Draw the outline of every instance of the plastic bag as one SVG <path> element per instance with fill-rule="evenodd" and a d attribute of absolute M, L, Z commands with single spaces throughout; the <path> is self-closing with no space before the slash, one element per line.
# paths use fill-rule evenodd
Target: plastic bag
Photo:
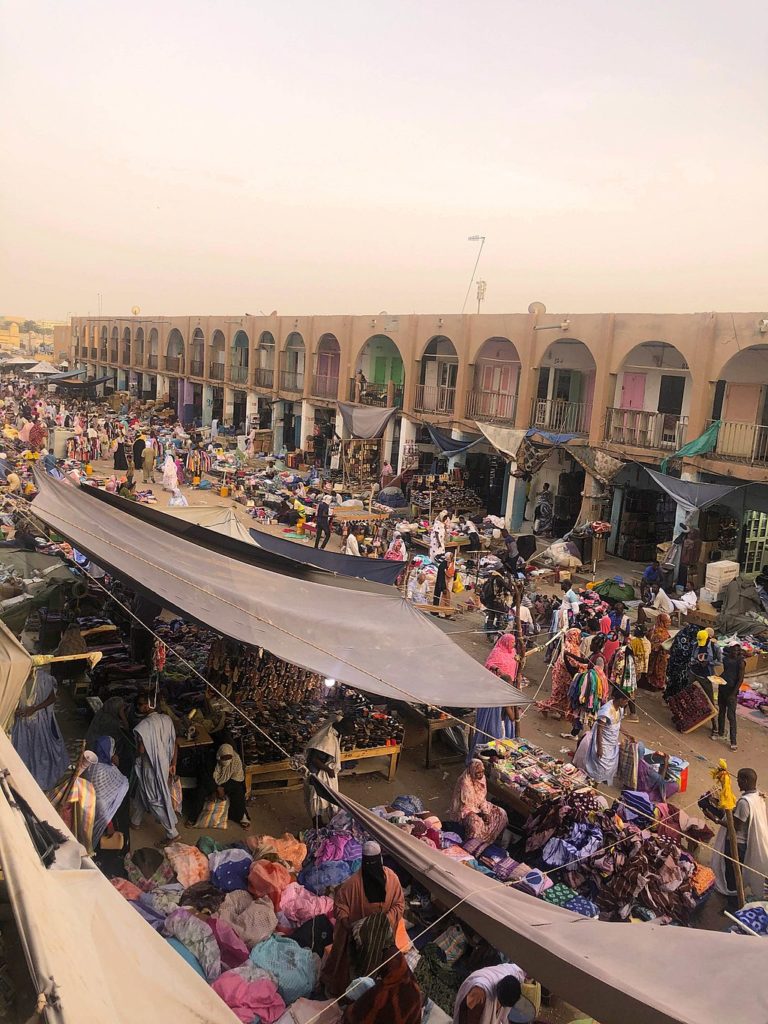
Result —
<path fill-rule="evenodd" d="M 229 801 L 227 798 L 221 799 L 213 798 L 209 798 L 205 803 L 195 824 L 195 828 L 202 829 L 226 829 L 228 821 Z"/>
<path fill-rule="evenodd" d="M 171 799 L 173 809 L 177 814 L 181 812 L 182 808 L 183 792 L 180 778 L 175 775 L 169 777 L 169 783 Z"/>

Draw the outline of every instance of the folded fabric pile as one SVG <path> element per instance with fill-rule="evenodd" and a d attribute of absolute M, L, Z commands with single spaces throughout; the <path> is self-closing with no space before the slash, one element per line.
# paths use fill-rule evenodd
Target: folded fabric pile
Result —
<path fill-rule="evenodd" d="M 645 908 L 657 916 L 666 916 L 685 924 L 696 904 L 697 896 L 691 884 L 697 864 L 673 839 L 638 827 L 609 812 L 605 800 L 592 791 L 583 791 L 541 808 L 530 817 L 526 825 L 528 836 L 526 851 L 539 856 L 541 863 L 550 870 L 560 864 L 556 879 L 599 908 L 600 916 L 607 920 L 627 920 L 637 907 Z M 524 882 L 522 887 L 530 892 L 530 882 Z M 584 857 L 584 852 L 592 850 L 593 855 Z"/>

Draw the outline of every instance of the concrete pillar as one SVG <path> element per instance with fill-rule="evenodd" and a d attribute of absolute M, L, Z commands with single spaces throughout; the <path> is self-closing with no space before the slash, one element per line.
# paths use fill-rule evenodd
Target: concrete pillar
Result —
<path fill-rule="evenodd" d="M 224 389 L 223 412 L 223 423 L 228 426 L 232 425 L 234 414 L 234 389 L 229 386 L 225 386 Z"/>
<path fill-rule="evenodd" d="M 385 461 L 392 461 L 393 455 L 393 442 L 395 421 L 395 417 L 392 417 L 384 431 L 382 450 L 382 463 Z"/>
<path fill-rule="evenodd" d="M 524 532 L 524 520 L 528 491 L 528 485 L 524 479 L 512 476 L 511 471 L 513 464 L 508 461 L 506 470 L 507 476 L 505 484 L 506 488 L 506 503 L 504 511 L 504 516 L 511 532 Z"/>
<path fill-rule="evenodd" d="M 157 399 L 166 399 L 169 393 L 169 385 L 167 376 L 159 373 L 156 375 L 157 385 Z"/>
<path fill-rule="evenodd" d="M 273 452 L 278 453 L 284 448 L 284 428 L 285 402 L 281 400 L 273 404 Z"/>
<path fill-rule="evenodd" d="M 202 412 L 201 417 L 203 426 L 210 427 L 212 422 L 213 398 L 213 389 L 212 385 L 205 383 L 202 388 Z"/>
<path fill-rule="evenodd" d="M 536 387 L 538 380 L 538 369 L 533 367 L 537 363 L 536 350 L 536 341 L 537 335 L 534 329 L 537 317 L 535 313 L 529 315 L 527 338 L 525 344 L 518 347 L 518 351 L 521 361 L 514 425 L 517 429 L 530 427 L 531 411 L 531 403 L 536 391 Z"/>
<path fill-rule="evenodd" d="M 297 439 L 298 445 L 303 451 L 305 448 L 305 441 L 308 436 L 312 436 L 314 428 L 315 406 L 305 398 L 301 403 L 301 414 L 300 435 Z"/>
<path fill-rule="evenodd" d="M 404 472 L 407 467 L 405 459 L 406 448 L 415 442 L 417 427 L 416 422 L 404 416 L 401 418 L 399 444 L 396 471 L 400 473 Z M 340 414 L 337 414 L 337 420 L 340 419 Z"/>
<path fill-rule="evenodd" d="M 246 395 L 246 422 L 248 427 L 250 428 L 251 418 L 258 415 L 258 394 L 249 390 Z"/>
<path fill-rule="evenodd" d="M 596 341 L 596 350 L 606 355 L 597 361 L 595 381 L 592 403 L 591 418 L 589 426 L 589 442 L 593 445 L 602 442 L 607 409 L 613 405 L 616 383 L 615 375 L 610 372 L 614 340 L 615 314 L 607 314 L 602 319 L 600 336 Z M 550 373 L 550 385 L 554 380 L 554 373 Z"/>

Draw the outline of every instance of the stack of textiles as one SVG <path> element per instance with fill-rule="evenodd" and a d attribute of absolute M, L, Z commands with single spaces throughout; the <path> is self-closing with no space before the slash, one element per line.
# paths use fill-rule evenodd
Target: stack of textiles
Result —
<path fill-rule="evenodd" d="M 477 749 L 477 755 L 486 762 L 488 778 L 508 790 L 515 796 L 524 800 L 533 808 L 588 784 L 587 776 L 569 762 L 564 762 L 548 754 L 541 748 L 525 740 L 505 739 L 488 743 Z"/>
<path fill-rule="evenodd" d="M 124 867 L 128 878 L 113 879 L 113 884 L 135 908 L 213 988 L 242 1021 L 275 1022 L 292 1002 L 315 994 L 318 984 L 321 952 L 332 936 L 333 901 L 306 890 L 295 877 L 307 848 L 295 837 L 250 837 L 261 858 L 239 844 L 224 847 L 204 836 L 194 848 L 177 840 L 163 851 L 143 848 L 126 855 Z M 350 852 L 359 866 L 359 843 L 350 836 L 332 838 L 329 834 L 318 838 L 320 856 Z"/>
<path fill-rule="evenodd" d="M 697 864 L 673 839 L 640 828 L 609 812 L 605 800 L 591 790 L 574 794 L 538 810 L 528 819 L 526 851 L 529 855 L 538 855 L 545 867 L 557 861 L 563 865 L 556 873 L 557 879 L 599 907 L 601 918 L 608 920 L 626 920 L 639 907 L 686 924 L 698 900 L 691 883 Z M 584 851 L 591 849 L 594 855 L 584 857 Z M 572 850 L 576 857 L 568 857 Z"/>

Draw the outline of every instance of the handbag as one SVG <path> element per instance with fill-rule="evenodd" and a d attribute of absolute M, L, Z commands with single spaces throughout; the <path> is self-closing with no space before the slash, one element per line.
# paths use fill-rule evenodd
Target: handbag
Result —
<path fill-rule="evenodd" d="M 183 792 L 180 778 L 175 775 L 169 778 L 170 793 L 173 810 L 178 814 L 182 811 Z"/>
<path fill-rule="evenodd" d="M 205 802 L 194 827 L 200 829 L 207 829 L 211 828 L 220 829 L 226 829 L 228 822 L 229 798 L 220 799 L 215 797 L 210 797 Z"/>
<path fill-rule="evenodd" d="M 465 588 L 460 576 L 457 574 L 454 580 L 452 590 L 453 594 L 461 594 Z"/>

